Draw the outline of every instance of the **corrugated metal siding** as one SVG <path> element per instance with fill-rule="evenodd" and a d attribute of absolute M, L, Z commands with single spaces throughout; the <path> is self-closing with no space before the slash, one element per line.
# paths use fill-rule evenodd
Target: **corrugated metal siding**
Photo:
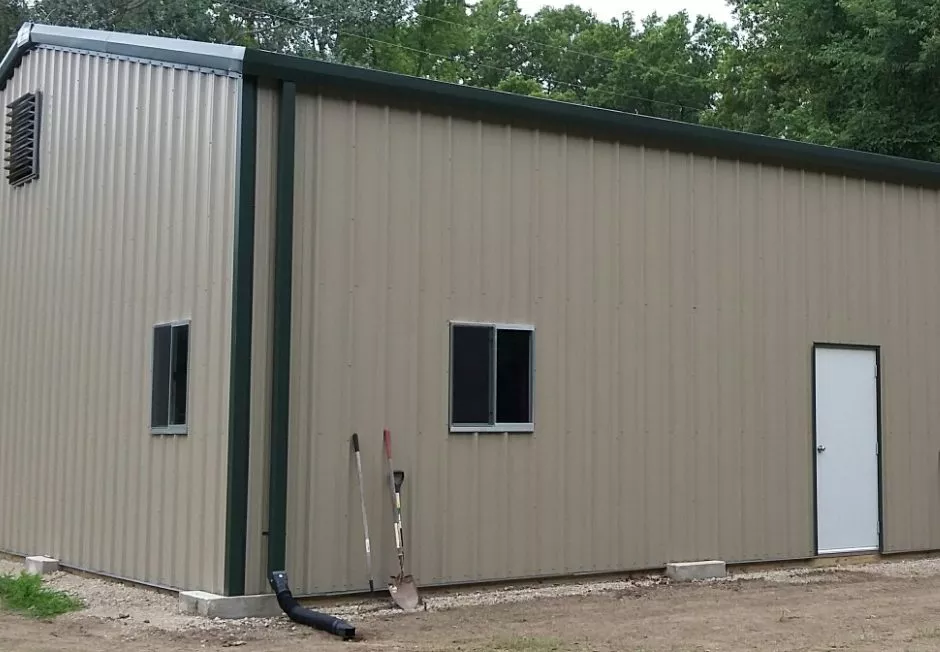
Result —
<path fill-rule="evenodd" d="M 360 432 L 378 581 L 397 571 L 381 442 L 382 428 L 392 429 L 396 467 L 406 470 L 403 498 L 408 564 L 422 584 L 657 567 L 671 560 L 714 558 L 738 561 L 806 557 L 814 554 L 811 361 L 813 341 L 883 346 L 886 545 L 892 551 L 940 547 L 939 436 L 928 426 L 940 417 L 931 389 L 940 386 L 940 357 L 930 340 L 940 319 L 940 298 L 929 288 L 938 271 L 940 199 L 938 193 L 392 109 L 309 94 L 298 98 L 298 157 L 296 209 L 288 566 L 296 592 L 343 591 L 367 587 L 356 481 L 348 437 Z M 448 323 L 451 318 L 536 324 L 536 434 L 448 434 Z"/>
<path fill-rule="evenodd" d="M 36 89 L 44 92 L 41 180 L 19 190 L 0 182 L 0 493 L 0 549 L 50 554 L 71 565 L 165 585 L 221 591 L 223 566 L 234 183 L 239 80 L 88 55 L 41 49 L 28 56 L 0 99 L 4 106 L 19 94 Z M 190 433 L 187 437 L 149 435 L 152 327 L 157 321 L 191 318 Z"/>
<path fill-rule="evenodd" d="M 255 218 L 255 269 L 253 295 L 252 393 L 250 442 L 249 507 L 246 594 L 269 592 L 266 576 L 267 560 L 267 537 L 262 534 L 268 529 L 268 498 L 271 407 L 271 394 L 273 307 L 274 249 L 276 197 L 278 96 L 276 88 L 263 85 L 258 88 L 257 172 Z"/>

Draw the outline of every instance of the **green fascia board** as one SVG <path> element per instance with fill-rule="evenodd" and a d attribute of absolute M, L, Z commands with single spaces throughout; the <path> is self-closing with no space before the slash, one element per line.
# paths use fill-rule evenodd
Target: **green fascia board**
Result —
<path fill-rule="evenodd" d="M 371 97 L 379 101 L 398 104 L 429 112 L 439 111 L 492 122 L 514 124 L 552 131 L 560 131 L 608 140 L 721 158 L 912 185 L 940 187 L 940 164 L 801 142 L 752 134 L 564 102 L 412 77 L 380 71 L 248 49 L 245 53 L 244 70 L 262 77 L 293 81 L 304 89 Z"/>
<path fill-rule="evenodd" d="M 23 57 L 35 46 L 48 45 L 148 60 L 297 83 L 300 91 L 311 88 L 331 93 L 348 93 L 431 112 L 445 112 L 493 122 L 517 124 L 553 131 L 581 134 L 595 138 L 703 155 L 916 186 L 940 187 L 940 164 L 781 139 L 479 88 L 228 45 L 27 23 L 22 27 L 14 45 L 0 63 L 0 91 L 11 78 Z"/>
<path fill-rule="evenodd" d="M 590 136 L 595 138 L 703 155 L 916 186 L 940 187 L 940 164 L 781 139 L 479 88 L 228 45 L 27 23 L 0 65 L 0 90 L 12 76 L 22 59 L 34 46 L 47 45 L 149 60 L 296 83 L 300 90 L 313 89 L 329 93 L 345 93 L 431 112 L 451 113 L 491 122 L 517 124 L 536 128 Z"/>

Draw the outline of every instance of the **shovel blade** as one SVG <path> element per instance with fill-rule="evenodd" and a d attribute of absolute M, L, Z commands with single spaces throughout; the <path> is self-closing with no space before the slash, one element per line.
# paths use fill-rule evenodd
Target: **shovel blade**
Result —
<path fill-rule="evenodd" d="M 393 601 L 401 608 L 406 611 L 412 611 L 418 608 L 420 601 L 417 587 L 413 577 L 411 574 L 393 578 L 388 587 Z"/>

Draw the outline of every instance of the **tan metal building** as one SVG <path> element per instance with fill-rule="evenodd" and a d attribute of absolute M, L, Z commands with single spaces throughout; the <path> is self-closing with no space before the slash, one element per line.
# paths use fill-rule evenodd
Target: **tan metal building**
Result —
<path fill-rule="evenodd" d="M 658 568 L 671 561 L 721 559 L 731 562 L 806 559 L 822 554 L 940 550 L 940 433 L 940 351 L 932 344 L 940 327 L 940 166 L 747 135 L 224 46 L 27 24 L 0 67 L 0 96 L 14 145 L 0 201 L 0 551 L 55 556 L 70 566 L 163 586 L 235 594 L 265 592 L 267 570 L 287 568 L 296 594 L 350 593 L 368 588 L 351 434 L 362 437 L 367 508 L 380 583 L 397 569 L 381 435 L 391 429 L 396 467 L 402 469 L 407 564 L 422 586 Z"/>

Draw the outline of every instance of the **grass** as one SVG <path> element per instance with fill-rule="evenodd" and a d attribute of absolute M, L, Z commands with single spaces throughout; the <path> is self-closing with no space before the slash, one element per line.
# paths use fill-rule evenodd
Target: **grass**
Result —
<path fill-rule="evenodd" d="M 558 639 L 552 638 L 530 637 L 525 636 L 521 637 L 514 637 L 499 641 L 486 648 L 488 651 L 497 652 L 560 652 L 564 649 L 562 642 Z"/>
<path fill-rule="evenodd" d="M 0 606 L 4 609 L 38 619 L 51 618 L 65 613 L 79 610 L 85 607 L 81 601 L 65 593 L 53 590 L 42 585 L 42 577 L 24 572 L 18 576 L 10 575 L 0 575 Z"/>
<path fill-rule="evenodd" d="M 912 639 L 935 639 L 940 638 L 940 627 L 933 627 L 931 628 L 918 630 L 913 636 Z"/>

